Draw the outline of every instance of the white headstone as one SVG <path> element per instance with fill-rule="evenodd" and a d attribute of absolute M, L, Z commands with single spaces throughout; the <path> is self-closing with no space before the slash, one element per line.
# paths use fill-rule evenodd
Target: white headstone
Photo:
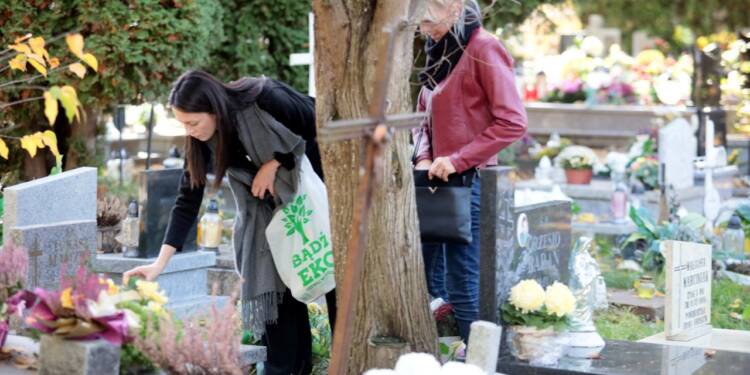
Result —
<path fill-rule="evenodd" d="M 663 241 L 662 246 L 662 252 L 666 260 L 666 290 L 665 335 L 668 340 L 683 341 L 688 341 L 711 332 L 710 320 L 711 314 L 712 250 L 711 245 L 676 241 Z"/>
<path fill-rule="evenodd" d="M 634 56 L 638 55 L 641 51 L 655 47 L 655 39 L 649 36 L 647 32 L 641 31 L 634 31 L 632 37 L 632 55 Z"/>
<path fill-rule="evenodd" d="M 585 31 L 587 35 L 596 37 L 604 43 L 604 52 L 609 51 L 609 47 L 614 44 L 621 45 L 621 31 L 616 28 L 608 28 L 604 27 L 604 18 L 600 15 L 594 14 L 589 16 L 587 27 Z"/>
<path fill-rule="evenodd" d="M 680 189 L 692 187 L 694 183 L 694 159 L 697 152 L 697 141 L 693 133 L 690 124 L 684 119 L 680 118 L 673 121 L 659 130 L 659 142 L 658 149 L 660 165 L 665 166 L 664 180 L 665 186 L 672 186 L 676 189 Z"/>
<path fill-rule="evenodd" d="M 308 94 L 313 97 L 316 97 L 315 86 L 315 72 L 314 55 L 315 47 L 314 24 L 314 13 L 309 13 L 308 17 L 309 51 L 305 53 L 295 53 L 290 55 L 290 66 L 309 65 L 309 71 Z"/>
<path fill-rule="evenodd" d="M 494 374 L 496 370 L 502 333 L 502 327 L 490 322 L 484 321 L 476 321 L 471 324 L 471 328 L 469 340 L 470 344 L 467 351 L 466 359 L 466 363 L 477 366 L 488 374 Z"/>
<path fill-rule="evenodd" d="M 706 155 L 705 160 L 705 184 L 704 207 L 704 212 L 705 216 L 708 220 L 708 225 L 711 227 L 718 215 L 721 207 L 721 198 L 719 193 L 713 183 L 713 169 L 717 167 L 716 160 L 716 150 L 714 144 L 714 122 L 707 118 L 705 130 L 705 151 Z"/>

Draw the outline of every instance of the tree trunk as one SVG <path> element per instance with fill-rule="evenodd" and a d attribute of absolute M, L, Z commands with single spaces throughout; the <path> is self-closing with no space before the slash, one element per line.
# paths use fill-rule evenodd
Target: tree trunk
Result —
<path fill-rule="evenodd" d="M 419 235 L 407 132 L 397 132 L 383 154 L 383 162 L 378 171 L 383 177 L 375 191 L 368 224 L 364 273 L 356 308 L 352 349 L 349 355 L 349 374 L 359 374 L 372 367 L 393 367 L 393 357 L 380 355 L 376 345 L 368 344 L 375 337 L 397 337 L 406 342 L 406 351 L 437 353 L 437 337 L 435 324 L 430 313 Z M 388 91 L 389 113 L 413 112 L 409 92 L 409 79 L 412 66 L 414 26 L 397 29 L 399 22 L 406 21 L 413 0 L 366 1 L 314 0 L 316 48 L 317 123 L 319 127 L 330 120 L 359 118 L 368 116 L 368 105 L 376 83 L 373 78 L 384 27 L 393 27 L 396 33 L 390 86 Z M 320 145 L 329 197 L 338 285 L 342 285 L 346 254 L 365 143 L 361 139 Z"/>
<path fill-rule="evenodd" d="M 70 127 L 70 136 L 66 141 L 66 151 L 60 151 L 65 153 L 64 167 L 68 170 L 84 166 L 94 166 L 88 164 L 93 160 L 96 154 L 96 136 L 97 126 L 101 112 L 99 108 L 90 105 L 83 108 L 81 122 L 74 122 Z"/>

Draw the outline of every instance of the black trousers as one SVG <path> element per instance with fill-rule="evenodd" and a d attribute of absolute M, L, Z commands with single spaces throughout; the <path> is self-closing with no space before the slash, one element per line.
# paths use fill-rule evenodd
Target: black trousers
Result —
<path fill-rule="evenodd" d="M 282 303 L 278 305 L 278 319 L 276 324 L 266 324 L 266 332 L 261 339 L 267 350 L 267 360 L 265 364 L 265 375 L 309 375 L 312 370 L 312 339 L 307 306 L 292 297 L 291 292 L 287 289 Z M 335 325 L 336 307 L 335 290 L 326 294 L 326 302 L 328 309 L 329 319 L 332 331 Z"/>

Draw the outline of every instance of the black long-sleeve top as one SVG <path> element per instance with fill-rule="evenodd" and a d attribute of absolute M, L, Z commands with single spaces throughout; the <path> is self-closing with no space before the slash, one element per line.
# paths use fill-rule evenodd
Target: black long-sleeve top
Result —
<path fill-rule="evenodd" d="M 322 179 L 322 169 L 319 152 L 316 140 L 315 109 L 314 99 L 306 95 L 301 94 L 282 82 L 269 79 L 256 100 L 259 107 L 270 114 L 279 122 L 306 141 L 306 153 L 315 171 Z M 181 250 L 190 228 L 195 221 L 199 212 L 204 192 L 204 185 L 191 189 L 189 172 L 184 169 L 179 188 L 179 193 L 171 213 L 163 243 Z M 227 163 L 229 167 L 245 168 L 258 172 L 248 159 L 243 146 L 238 137 L 234 136 L 230 141 Z M 275 158 L 284 168 L 291 169 L 295 166 L 294 154 L 275 153 Z M 209 155 L 208 148 L 205 144 L 204 155 Z"/>

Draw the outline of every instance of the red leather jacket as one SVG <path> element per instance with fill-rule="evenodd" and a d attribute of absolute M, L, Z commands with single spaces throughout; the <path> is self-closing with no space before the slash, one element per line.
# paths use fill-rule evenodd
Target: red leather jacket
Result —
<path fill-rule="evenodd" d="M 456 67 L 433 91 L 423 87 L 419 95 L 418 110 L 427 112 L 428 116 L 420 128 L 414 131 L 415 141 L 422 135 L 415 162 L 427 159 L 433 160 L 437 157 L 447 156 L 459 174 L 473 167 L 483 167 L 497 164 L 496 154 L 526 134 L 527 120 L 525 109 L 516 89 L 512 58 L 496 38 L 481 28 L 472 35 L 466 48 Z"/>

